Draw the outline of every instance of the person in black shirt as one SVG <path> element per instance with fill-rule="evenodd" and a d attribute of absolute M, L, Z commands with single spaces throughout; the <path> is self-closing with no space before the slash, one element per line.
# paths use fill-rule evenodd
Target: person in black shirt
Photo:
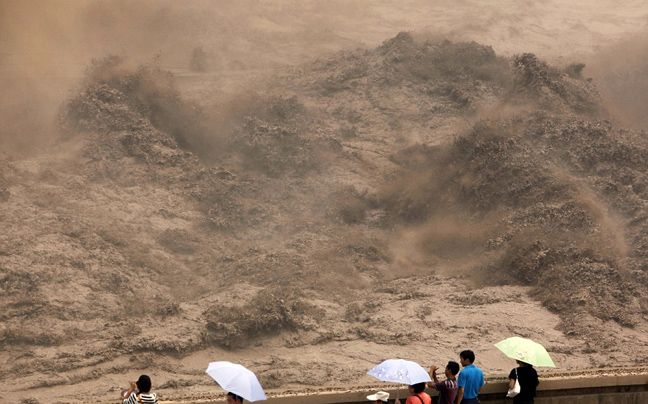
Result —
<path fill-rule="evenodd" d="M 539 384 L 538 376 L 534 367 L 530 364 L 517 360 L 518 367 L 510 371 L 509 378 L 510 380 L 509 387 L 513 389 L 516 379 L 519 379 L 520 389 L 520 393 L 513 398 L 513 404 L 533 404 L 536 393 L 536 388 Z"/>

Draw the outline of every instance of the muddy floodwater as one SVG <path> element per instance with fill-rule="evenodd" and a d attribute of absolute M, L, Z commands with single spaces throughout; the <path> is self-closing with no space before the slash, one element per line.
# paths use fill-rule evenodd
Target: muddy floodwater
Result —
<path fill-rule="evenodd" d="M 501 382 L 515 364 L 493 345 L 515 334 L 544 344 L 558 367 L 538 370 L 542 380 L 646 373 L 642 361 L 648 354 L 648 259 L 648 123 L 644 109 L 648 87 L 648 4 L 644 1 L 472 1 L 185 1 L 78 1 L 59 3 L 7 0 L 0 5 L 0 255 L 0 401 L 15 404 L 114 402 L 130 381 L 147 373 L 162 402 L 222 399 L 224 392 L 205 372 L 209 362 L 223 360 L 243 364 L 257 376 L 269 397 L 389 389 L 365 372 L 385 359 L 400 358 L 441 367 L 469 348 L 490 381 Z"/>

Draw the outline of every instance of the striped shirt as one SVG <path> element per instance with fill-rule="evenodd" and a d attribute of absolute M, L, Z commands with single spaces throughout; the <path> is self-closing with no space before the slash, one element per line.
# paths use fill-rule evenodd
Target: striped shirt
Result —
<path fill-rule="evenodd" d="M 435 389 L 439 391 L 439 395 L 438 404 L 452 404 L 456 397 L 458 390 L 458 384 L 455 378 L 452 380 L 446 380 L 442 382 L 438 382 L 434 384 Z"/>
<path fill-rule="evenodd" d="M 132 393 L 129 397 L 123 400 L 123 404 L 141 404 L 156 404 L 158 403 L 157 393 L 141 394 L 139 396 L 139 401 L 138 398 L 138 394 Z"/>

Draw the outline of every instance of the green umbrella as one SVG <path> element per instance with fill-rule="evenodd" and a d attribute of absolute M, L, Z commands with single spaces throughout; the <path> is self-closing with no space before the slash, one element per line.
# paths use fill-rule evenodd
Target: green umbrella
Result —
<path fill-rule="evenodd" d="M 546 350 L 542 345 L 531 340 L 519 337 L 511 337 L 495 344 L 495 346 L 510 358 L 536 366 L 541 367 L 554 367 L 556 366 Z"/>

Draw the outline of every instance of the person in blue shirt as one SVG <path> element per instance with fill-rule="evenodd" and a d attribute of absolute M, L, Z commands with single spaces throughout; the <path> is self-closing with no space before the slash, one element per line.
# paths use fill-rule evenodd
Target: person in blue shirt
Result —
<path fill-rule="evenodd" d="M 460 362 L 463 368 L 459 374 L 457 381 L 459 388 L 457 395 L 457 404 L 478 404 L 478 394 L 485 383 L 483 373 L 480 369 L 473 365 L 475 358 L 475 354 L 470 350 L 464 350 L 459 354 L 460 358 Z"/>

